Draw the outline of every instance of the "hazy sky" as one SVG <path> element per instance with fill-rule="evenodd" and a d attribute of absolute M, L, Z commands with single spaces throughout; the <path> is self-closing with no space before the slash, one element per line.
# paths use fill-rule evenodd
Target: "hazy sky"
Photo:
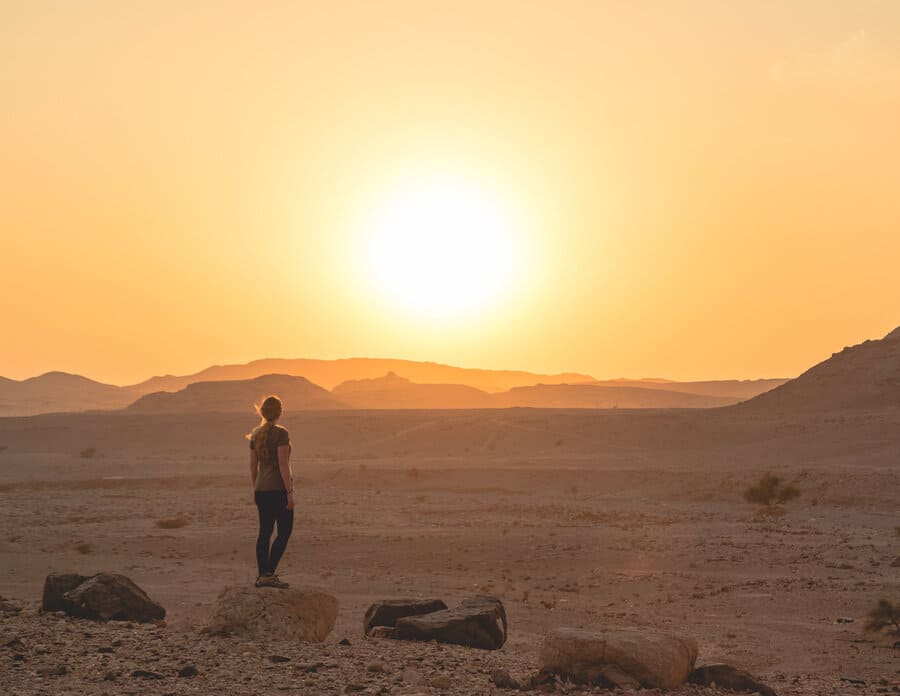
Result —
<path fill-rule="evenodd" d="M 0 375 L 21 378 L 58 368 L 117 383 L 262 357 L 399 357 L 471 366 L 584 371 L 597 376 L 700 378 L 792 376 L 850 343 L 881 336 L 900 323 L 900 3 L 895 1 L 599 2 L 167 2 L 6 0 L 0 4 L 0 300 L 3 310 Z M 385 239 L 384 210 L 421 200 L 422 183 L 438 181 L 461 188 L 405 230 L 432 236 L 417 276 L 416 242 L 407 258 Z M 434 298 L 417 284 L 457 283 L 468 304 L 452 313 L 427 311 Z M 503 243 L 497 244 L 477 205 L 503 217 Z"/>

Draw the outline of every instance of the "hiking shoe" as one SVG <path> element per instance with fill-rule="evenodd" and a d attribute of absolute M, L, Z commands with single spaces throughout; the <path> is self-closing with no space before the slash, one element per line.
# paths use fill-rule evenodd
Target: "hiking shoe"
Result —
<path fill-rule="evenodd" d="M 263 576 L 259 576 L 255 582 L 255 587 L 259 588 L 262 587 L 273 587 L 273 584 L 276 580 L 275 576 L 267 575 Z"/>
<path fill-rule="evenodd" d="M 283 581 L 276 575 L 270 577 L 268 586 L 280 589 L 289 589 L 289 583 Z"/>

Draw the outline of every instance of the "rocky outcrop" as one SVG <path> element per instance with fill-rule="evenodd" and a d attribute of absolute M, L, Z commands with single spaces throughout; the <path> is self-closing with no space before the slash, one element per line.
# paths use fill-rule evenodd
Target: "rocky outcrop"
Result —
<path fill-rule="evenodd" d="M 130 620 L 144 623 L 162 620 L 166 614 L 165 609 L 149 597 L 146 592 L 124 575 L 109 573 L 100 573 L 93 576 L 82 576 L 74 574 L 56 574 L 48 576 L 45 581 L 42 603 L 43 611 L 62 611 L 74 617 L 101 621 L 114 620 Z"/>
<path fill-rule="evenodd" d="M 374 627 L 386 627 L 393 629 L 396 625 L 397 620 L 404 617 L 421 615 L 447 609 L 447 605 L 441 599 L 396 599 L 392 600 L 383 600 L 373 603 L 368 609 L 364 618 L 364 634 L 372 637 Z M 380 636 L 391 635 L 387 632 L 379 631 Z"/>
<path fill-rule="evenodd" d="M 257 588 L 250 586 L 231 586 L 225 588 L 218 598 L 213 616 L 202 632 L 213 635 L 234 636 L 252 639 L 271 639 L 322 642 L 333 629 L 336 620 L 338 604 L 336 597 L 320 591 L 296 589 Z"/>
<path fill-rule="evenodd" d="M 749 673 L 731 666 L 722 664 L 716 664 L 696 668 L 689 674 L 688 683 L 719 688 L 737 692 L 757 693 L 761 696 L 777 696 L 775 691 L 769 687 L 755 680 Z"/>
<path fill-rule="evenodd" d="M 71 601 L 64 595 L 91 577 L 74 574 L 50 574 L 45 579 L 43 591 L 41 609 L 46 612 L 61 611 L 68 613 L 71 607 Z"/>
<path fill-rule="evenodd" d="M 482 649 L 495 650 L 503 646 L 507 637 L 507 619 L 505 610 L 499 598 L 488 596 L 477 596 L 463 601 L 456 607 L 418 616 L 407 616 L 397 620 L 393 637 L 402 640 L 435 641 Z"/>
<path fill-rule="evenodd" d="M 694 639 L 642 630 L 619 629 L 604 631 L 590 631 L 567 628 L 552 630 L 545 638 L 540 653 L 541 671 L 558 674 L 578 683 L 604 686 L 623 686 L 633 679 L 643 687 L 673 689 L 684 683 L 693 668 L 699 647 Z"/>

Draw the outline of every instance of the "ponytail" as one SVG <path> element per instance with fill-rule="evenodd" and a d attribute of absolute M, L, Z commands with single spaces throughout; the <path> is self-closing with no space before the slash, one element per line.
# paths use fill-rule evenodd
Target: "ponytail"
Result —
<path fill-rule="evenodd" d="M 261 419 L 259 426 L 246 436 L 253 443 L 253 449 L 257 452 L 260 462 L 269 462 L 269 450 L 268 437 L 275 426 L 275 422 L 282 414 L 282 402 L 277 396 L 273 395 L 267 397 L 261 405 L 253 405 Z"/>

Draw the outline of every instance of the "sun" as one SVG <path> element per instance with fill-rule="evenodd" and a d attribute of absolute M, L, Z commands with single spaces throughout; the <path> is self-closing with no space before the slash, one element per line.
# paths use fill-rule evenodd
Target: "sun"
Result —
<path fill-rule="evenodd" d="M 383 201 L 369 222 L 369 262 L 373 281 L 378 291 L 389 303 L 422 316 L 443 317 L 468 313 L 496 304 L 514 281 L 520 258 L 521 244 L 514 218 L 499 196 L 470 183 L 452 180 L 431 180 L 404 187 Z"/>

